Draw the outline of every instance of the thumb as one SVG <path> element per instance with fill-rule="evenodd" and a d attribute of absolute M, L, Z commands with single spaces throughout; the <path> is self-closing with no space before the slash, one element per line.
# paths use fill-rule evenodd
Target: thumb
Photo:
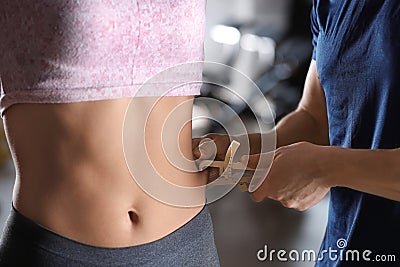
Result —
<path fill-rule="evenodd" d="M 196 138 L 192 139 L 192 152 L 196 160 L 197 159 L 210 159 L 215 157 L 216 152 L 216 148 L 215 143 L 212 139 L 208 138 Z"/>
<path fill-rule="evenodd" d="M 194 149 L 193 152 L 198 159 L 214 159 L 216 155 L 217 149 L 216 145 L 214 141 L 214 140 L 207 138 L 201 140 L 197 148 Z"/>
<path fill-rule="evenodd" d="M 199 144 L 201 140 L 200 138 L 196 138 L 192 140 L 192 152 L 194 156 L 195 159 L 199 159 L 201 157 L 201 153 L 199 148 Z"/>
<path fill-rule="evenodd" d="M 254 172 L 253 178 L 249 186 L 249 192 L 253 192 L 257 190 L 264 182 L 268 174 L 270 168 L 273 162 L 275 152 L 273 151 L 269 152 L 268 152 L 260 154 L 256 154 L 254 159 L 249 159 L 250 162 L 253 169 L 256 169 L 255 174 Z"/>

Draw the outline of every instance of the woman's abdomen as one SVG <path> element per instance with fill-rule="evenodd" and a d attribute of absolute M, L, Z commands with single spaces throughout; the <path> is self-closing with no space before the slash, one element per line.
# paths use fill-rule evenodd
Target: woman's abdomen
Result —
<path fill-rule="evenodd" d="M 67 104 L 21 104 L 11 107 L 5 114 L 5 125 L 16 168 L 17 176 L 13 201 L 17 210 L 33 221 L 57 233 L 77 241 L 97 246 L 114 247 L 122 247 L 151 242 L 167 235 L 186 223 L 201 210 L 202 204 L 189 208 L 176 207 L 163 203 L 161 199 L 156 199 L 144 192 L 132 176 L 126 163 L 123 150 L 122 133 L 125 111 L 131 99 L 121 99 Z M 138 158 L 143 157 L 158 158 L 153 163 L 155 168 L 163 171 L 163 178 L 179 184 L 181 180 L 185 186 L 198 186 L 205 183 L 205 177 L 198 173 L 188 173 L 169 165 L 166 158 L 158 155 L 163 152 L 162 143 L 154 139 L 149 156 L 138 154 Z M 149 126 L 148 131 L 153 136 L 161 135 L 162 127 L 158 126 L 176 106 L 185 101 L 191 101 L 191 97 L 166 97 L 161 102 L 153 116 L 148 119 Z M 191 123 L 184 125 L 175 125 L 181 129 L 177 144 L 185 157 L 191 157 Z M 191 112 L 185 115 L 190 122 Z M 145 114 L 137 114 L 138 121 Z M 144 129 L 137 129 L 138 133 Z"/>

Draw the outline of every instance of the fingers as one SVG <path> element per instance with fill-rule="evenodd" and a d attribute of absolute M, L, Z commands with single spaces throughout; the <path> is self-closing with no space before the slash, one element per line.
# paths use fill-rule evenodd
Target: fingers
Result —
<path fill-rule="evenodd" d="M 196 159 L 207 159 L 224 160 L 226 152 L 228 148 L 230 143 L 230 139 L 228 135 L 220 134 L 209 134 L 199 138 L 194 138 L 192 141 L 192 146 L 193 154 Z"/>
<path fill-rule="evenodd" d="M 216 157 L 217 149 L 216 145 L 214 140 L 207 138 L 206 138 L 202 140 L 201 141 L 199 144 L 198 149 L 200 153 L 200 159 L 213 159 Z"/>
<path fill-rule="evenodd" d="M 272 196 L 266 192 L 262 192 L 262 190 L 258 190 L 251 195 L 252 200 L 256 202 L 261 202 L 267 197 L 270 199 L 280 202 L 284 207 L 301 211 L 305 211 L 319 203 L 325 196 L 329 191 L 329 189 L 321 188 L 317 188 L 316 191 L 305 196 L 299 198 L 299 196 L 295 194 L 291 195 L 287 197 L 277 196 Z"/>
<path fill-rule="evenodd" d="M 217 151 L 217 148 L 215 143 L 212 139 L 208 138 L 204 137 L 206 138 L 196 138 L 199 140 L 196 140 L 196 145 L 193 150 L 193 153 L 196 159 L 214 159 Z M 194 146 L 193 142 L 192 141 L 192 146 Z"/>
<path fill-rule="evenodd" d="M 261 190 L 258 190 L 250 194 L 250 196 L 253 201 L 258 203 L 263 201 L 265 199 L 265 195 L 260 193 L 259 191 Z"/>
<path fill-rule="evenodd" d="M 203 138 L 193 138 L 192 141 L 192 148 L 193 154 L 195 159 L 199 159 L 201 155 L 201 153 L 199 149 L 199 144 L 202 139 Z"/>
<path fill-rule="evenodd" d="M 263 182 L 255 191 L 251 192 L 251 197 L 254 202 L 261 202 L 267 197 L 274 200 L 278 200 L 278 196 L 274 195 L 273 196 L 273 192 L 270 192 L 270 190 L 269 186 L 265 180 L 267 180 L 267 178 L 265 178 Z"/>

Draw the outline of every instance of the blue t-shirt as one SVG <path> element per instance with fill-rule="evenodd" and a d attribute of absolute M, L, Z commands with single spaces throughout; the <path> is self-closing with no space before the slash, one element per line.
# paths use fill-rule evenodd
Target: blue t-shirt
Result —
<path fill-rule="evenodd" d="M 316 60 L 318 74 L 326 96 L 330 143 L 334 146 L 361 149 L 391 149 L 400 147 L 400 0 L 313 0 L 311 15 L 311 25 L 314 46 L 313 59 Z M 338 187 L 332 189 L 328 223 L 320 254 L 321 261 L 317 262 L 316 266 L 389 266 L 388 261 L 378 265 L 376 255 L 388 255 L 395 254 L 397 261 L 390 266 L 400 266 L 400 202 L 390 200 L 346 188 Z M 371 263 L 351 261 L 352 255 L 345 250 L 354 250 L 359 249 L 360 260 L 364 259 L 362 254 L 366 249 L 373 252 L 366 257 L 371 259 Z M 338 250 L 336 260 L 325 252 L 324 257 L 321 251 Z"/>

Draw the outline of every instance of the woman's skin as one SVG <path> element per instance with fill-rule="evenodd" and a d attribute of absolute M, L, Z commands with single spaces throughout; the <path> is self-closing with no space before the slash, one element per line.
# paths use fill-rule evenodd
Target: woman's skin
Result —
<path fill-rule="evenodd" d="M 146 243 L 162 238 L 186 223 L 200 211 L 203 207 L 185 208 L 175 207 L 161 203 L 143 192 L 131 176 L 124 159 L 122 136 L 124 117 L 130 99 L 113 100 L 60 104 L 19 104 L 11 106 L 5 113 L 4 123 L 16 170 L 16 180 L 13 197 L 13 204 L 18 211 L 30 219 L 43 226 L 66 237 L 87 244 L 106 247 L 124 247 Z M 173 167 L 163 155 L 161 139 L 162 123 L 173 109 L 181 103 L 187 101 L 191 102 L 193 97 L 165 97 L 158 104 L 147 120 L 146 138 L 154 139 L 148 146 L 148 153 L 156 169 L 161 169 L 167 174 L 162 177 L 178 182 L 183 180 L 186 186 L 197 186 L 205 183 L 205 176 L 199 173 L 188 173 Z M 188 158 L 192 158 L 191 124 L 177 125 L 170 123 L 168 127 L 182 128 L 179 138 L 175 137 L 183 155 Z M 139 112 L 133 119 L 142 120 L 147 114 Z M 191 111 L 188 107 L 188 112 L 182 115 L 190 121 Z M 139 138 L 132 143 L 144 141 Z M 137 158 L 148 156 L 138 154 Z M 144 129 L 137 129 L 139 133 Z"/>
<path fill-rule="evenodd" d="M 266 198 L 274 199 L 281 202 L 285 207 L 301 210 L 306 210 L 320 201 L 332 187 L 338 186 L 345 187 L 390 199 L 400 202 L 400 149 L 381 150 L 351 149 L 329 146 L 328 125 L 325 96 L 317 74 L 315 61 L 311 61 L 302 98 L 297 109 L 281 120 L 276 127 L 277 147 L 271 168 L 264 181 L 258 189 L 252 193 L 252 197 L 255 201 L 259 202 Z M 249 157 L 242 160 L 251 168 L 255 168 L 261 156 L 260 151 L 260 134 L 251 134 L 247 136 L 233 137 L 238 139 L 243 138 L 249 138 L 251 149 Z M 217 148 L 217 157 L 222 158 L 229 144 L 229 137 L 225 135 L 210 134 L 206 137 L 214 140 Z M 197 145 L 205 137 L 193 140 L 194 153 L 196 157 L 200 157 L 201 153 Z"/>

